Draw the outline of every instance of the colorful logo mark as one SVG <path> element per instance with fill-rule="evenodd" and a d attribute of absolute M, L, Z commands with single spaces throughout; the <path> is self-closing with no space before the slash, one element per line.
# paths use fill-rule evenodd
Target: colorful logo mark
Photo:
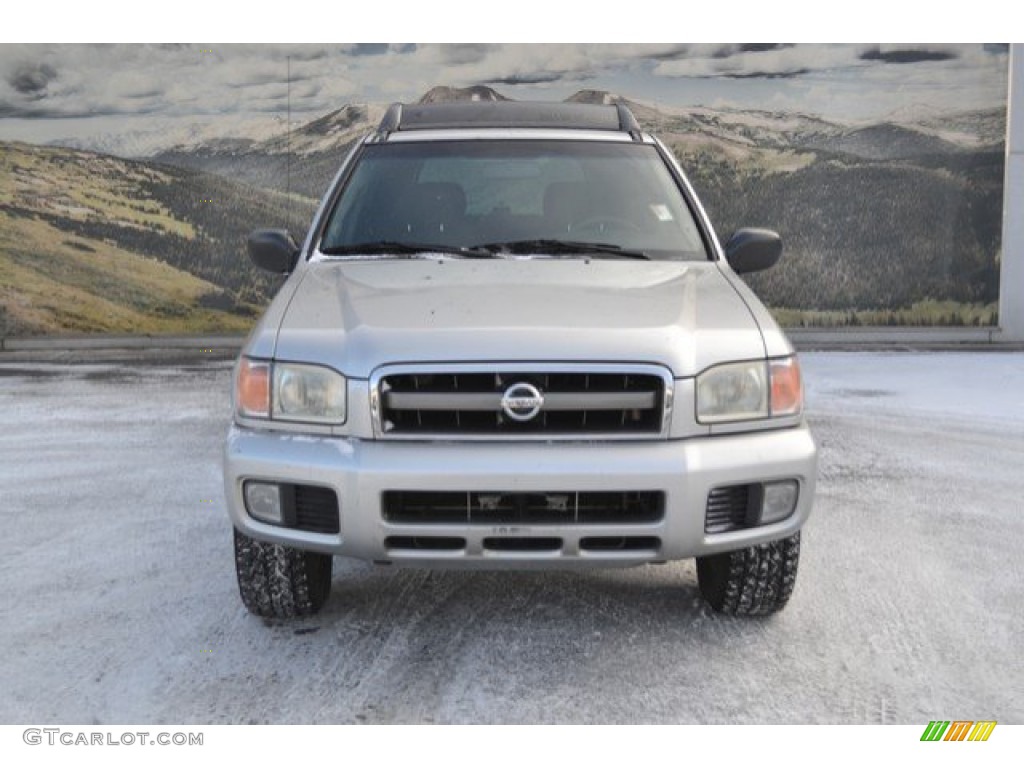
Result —
<path fill-rule="evenodd" d="M 921 737 L 920 741 L 987 741 L 998 721 L 930 721 Z"/>

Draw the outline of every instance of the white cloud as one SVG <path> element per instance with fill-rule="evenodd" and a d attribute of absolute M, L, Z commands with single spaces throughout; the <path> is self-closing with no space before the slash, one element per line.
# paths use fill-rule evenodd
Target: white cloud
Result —
<path fill-rule="evenodd" d="M 996 103 L 1005 87 L 1006 55 L 992 54 L 979 45 L 802 45 L 781 47 L 704 44 L 635 44 L 339 45 L 188 44 L 182 45 L 0 45 L 0 116 L 37 115 L 60 116 L 158 114 L 170 117 L 285 111 L 290 70 L 292 110 L 324 113 L 349 101 L 413 100 L 435 84 L 462 86 L 489 81 L 512 95 L 590 87 L 617 90 L 636 87 L 640 98 L 681 98 L 702 88 L 679 88 L 679 81 L 722 77 L 720 98 L 742 102 L 762 87 L 765 104 L 774 100 L 783 80 L 807 88 L 831 81 L 844 83 L 855 77 L 890 90 L 920 90 L 915 99 L 955 103 L 950 93 L 964 93 L 972 84 Z M 786 98 L 800 95 L 794 88 Z"/>

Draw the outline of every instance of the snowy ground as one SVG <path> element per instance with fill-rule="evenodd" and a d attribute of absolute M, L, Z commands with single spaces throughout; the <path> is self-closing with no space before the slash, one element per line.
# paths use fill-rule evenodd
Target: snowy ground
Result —
<path fill-rule="evenodd" d="M 770 620 L 731 620 L 711 614 L 700 603 L 692 562 L 620 571 L 545 574 L 391 571 L 337 559 L 332 599 L 316 619 L 270 626 L 246 613 L 237 598 L 218 455 L 228 413 L 229 364 L 66 365 L 0 361 L 0 692 L 0 723 L 421 722 L 917 723 L 958 718 L 1024 723 L 1024 513 L 1024 355 L 1017 353 L 804 353 L 810 419 L 822 451 L 819 499 L 806 529 L 797 591 L 786 611 Z"/>

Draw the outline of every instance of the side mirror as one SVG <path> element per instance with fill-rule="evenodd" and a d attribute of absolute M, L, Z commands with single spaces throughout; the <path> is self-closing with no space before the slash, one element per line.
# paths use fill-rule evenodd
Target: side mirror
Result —
<path fill-rule="evenodd" d="M 249 237 L 247 243 L 249 256 L 256 266 L 268 271 L 279 274 L 291 273 L 297 262 L 299 254 L 299 248 L 292 237 L 286 230 L 278 229 L 268 229 L 254 231 Z"/>
<path fill-rule="evenodd" d="M 735 272 L 740 274 L 765 270 L 775 265 L 781 256 L 782 241 L 779 235 L 773 231 L 764 229 L 744 228 L 736 231 L 725 245 L 726 260 Z"/>

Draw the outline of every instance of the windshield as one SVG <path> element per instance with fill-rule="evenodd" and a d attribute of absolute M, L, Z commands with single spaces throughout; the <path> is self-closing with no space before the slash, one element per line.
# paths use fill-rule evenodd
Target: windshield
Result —
<path fill-rule="evenodd" d="M 451 253 L 458 249 L 477 249 L 521 253 L 581 253 L 580 243 L 612 246 L 654 259 L 708 259 L 698 227 L 674 178 L 654 146 L 635 143 L 508 139 L 380 144 L 366 146 L 328 218 L 319 251 L 353 257 L 364 246 L 387 244 L 433 245 Z"/>

